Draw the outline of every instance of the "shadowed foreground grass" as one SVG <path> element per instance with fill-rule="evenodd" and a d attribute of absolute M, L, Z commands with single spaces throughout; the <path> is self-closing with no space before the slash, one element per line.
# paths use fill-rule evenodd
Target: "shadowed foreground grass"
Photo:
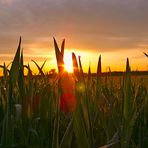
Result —
<path fill-rule="evenodd" d="M 9 147 L 37 147 L 68 148 L 97 148 L 102 146 L 106 147 L 125 148 L 144 148 L 148 147 L 148 93 L 147 89 L 148 81 L 148 76 L 140 77 L 137 76 L 131 77 L 130 64 L 128 58 L 126 64 L 126 69 L 122 76 L 118 77 L 113 77 L 111 73 L 102 77 L 101 66 L 101 56 L 99 57 L 96 77 L 91 74 L 91 66 L 88 71 L 88 74 L 84 76 L 83 70 L 80 57 L 78 58 L 73 52 L 72 55 L 74 74 L 69 74 L 63 70 L 64 64 L 63 60 L 64 52 L 64 40 L 60 50 L 54 38 L 55 51 L 59 73 L 51 76 L 42 72 L 45 62 L 41 67 L 34 61 L 39 71 L 39 75 L 33 77 L 30 65 L 23 65 L 23 53 L 21 49 L 21 37 L 20 40 L 19 45 L 10 70 L 8 70 L 6 65 L 1 65 L 3 72 L 3 76 L 0 80 L 0 148 Z M 28 69 L 28 74 L 24 78 L 24 68 Z"/>

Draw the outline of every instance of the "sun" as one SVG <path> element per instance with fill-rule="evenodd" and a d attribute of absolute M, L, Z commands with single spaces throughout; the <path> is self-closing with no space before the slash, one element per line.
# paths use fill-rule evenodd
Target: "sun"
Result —
<path fill-rule="evenodd" d="M 64 53 L 64 58 L 65 70 L 69 72 L 70 73 L 74 72 L 73 71 L 72 57 L 72 54 L 70 53 Z"/>

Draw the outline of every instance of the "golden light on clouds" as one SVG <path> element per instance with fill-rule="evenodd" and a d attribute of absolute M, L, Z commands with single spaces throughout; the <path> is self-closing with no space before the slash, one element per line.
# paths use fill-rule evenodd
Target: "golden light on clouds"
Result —
<path fill-rule="evenodd" d="M 12 0 L 1 0 L 3 4 L 9 5 L 10 4 L 14 1 Z"/>
<path fill-rule="evenodd" d="M 65 53 L 71 54 L 71 51 L 75 53 L 77 57 L 81 56 L 82 63 L 84 71 L 87 72 L 88 70 L 89 63 L 91 63 L 91 68 L 92 72 L 96 72 L 98 59 L 99 55 L 102 54 L 102 65 L 103 71 L 106 71 L 110 66 L 112 71 L 125 71 L 125 66 L 126 58 L 129 58 L 132 70 L 147 70 L 147 60 L 143 54 L 143 52 L 148 52 L 148 14 L 148 1 L 144 0 L 126 0 L 122 1 L 114 0 L 95 0 L 90 2 L 90 0 L 77 0 L 73 1 L 65 0 L 33 0 L 29 1 L 17 0 L 0 0 L 0 64 L 12 62 L 17 46 L 17 42 L 20 35 L 22 36 L 22 46 L 24 50 L 24 59 L 26 64 L 30 64 L 37 74 L 36 66 L 31 61 L 32 59 L 41 65 L 47 59 L 44 69 L 48 71 L 57 67 L 56 62 L 53 44 L 53 36 L 55 37 L 60 47 L 61 41 L 64 37 L 66 40 L 66 48 Z M 67 66 L 66 67 L 70 70 L 70 60 L 66 58 L 65 62 Z"/>
<path fill-rule="evenodd" d="M 64 58 L 65 68 L 68 72 L 72 72 L 73 71 L 72 62 L 72 52 L 76 53 L 76 57 L 81 56 L 81 60 L 84 72 L 88 72 L 89 62 L 91 65 L 91 70 L 94 74 L 97 70 L 97 65 L 99 56 L 101 53 L 102 61 L 102 70 L 103 72 L 107 72 L 109 68 L 110 67 L 112 71 L 124 71 L 125 69 L 126 58 L 128 57 L 130 62 L 131 68 L 133 70 L 147 70 L 148 68 L 147 58 L 144 55 L 144 54 L 137 49 L 125 50 L 127 51 L 121 50 L 117 50 L 110 52 L 104 52 L 93 50 L 95 51 L 80 49 L 77 50 L 73 49 L 65 49 Z M 24 64 L 27 65 L 29 64 L 34 74 L 38 74 L 38 70 L 36 66 L 31 60 L 32 60 L 36 61 L 41 67 L 45 60 L 47 60 L 45 65 L 43 69 L 44 72 L 48 72 L 52 69 L 56 69 L 57 72 L 57 66 L 55 54 L 54 49 L 50 50 L 50 52 L 48 48 L 42 52 L 41 50 L 31 50 L 33 54 L 28 54 L 28 50 L 26 53 L 24 49 Z M 14 58 L 14 54 L 2 54 L 1 53 L 0 58 L 1 59 L 0 64 L 3 64 L 5 61 L 7 66 L 13 59 Z M 2 69 L 0 69 L 0 74 L 2 74 Z"/>

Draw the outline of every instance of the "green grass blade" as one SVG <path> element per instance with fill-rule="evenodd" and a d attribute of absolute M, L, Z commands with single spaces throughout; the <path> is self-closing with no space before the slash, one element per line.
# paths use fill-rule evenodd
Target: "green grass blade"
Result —
<path fill-rule="evenodd" d="M 18 80 L 19 71 L 20 63 L 20 52 L 21 48 L 20 50 L 21 42 L 21 36 L 20 39 L 16 54 L 15 55 L 10 71 L 9 88 L 7 93 L 8 97 L 8 101 L 7 105 L 5 118 L 3 127 L 5 132 L 4 133 L 6 134 L 2 135 L 3 139 L 2 141 L 2 145 L 6 145 L 10 146 L 12 145 L 14 141 L 13 142 L 14 138 L 13 140 L 14 135 L 13 128 L 14 130 L 13 120 L 11 116 L 12 116 L 13 106 L 13 90 L 16 85 L 16 83 Z"/>
<path fill-rule="evenodd" d="M 53 137 L 52 146 L 52 148 L 59 148 L 59 118 L 60 120 L 59 111 L 59 102 L 58 104 L 59 100 L 58 102 L 59 99 L 57 99 L 56 106 L 56 111 L 54 123 Z"/>
<path fill-rule="evenodd" d="M 131 76 L 131 72 L 128 57 L 127 59 L 126 66 L 126 70 L 124 80 L 124 86 L 123 90 L 124 94 L 123 111 L 123 120 L 122 122 L 123 126 L 121 132 L 122 130 L 121 135 L 121 145 L 123 148 L 127 148 L 129 145 L 130 139 L 132 134 L 132 130 L 135 122 L 135 118 L 134 121 L 134 123 L 133 121 L 131 125 L 131 120 L 132 122 L 134 115 L 135 117 L 136 112 L 132 113 L 132 91 Z"/>
<path fill-rule="evenodd" d="M 13 84 L 15 84 L 18 78 L 19 68 L 20 61 L 20 57 L 21 43 L 21 36 L 19 42 L 19 43 L 16 54 L 15 55 L 14 59 L 12 63 L 12 65 L 10 71 L 10 79 Z"/>
<path fill-rule="evenodd" d="M 131 101 L 132 97 L 131 99 L 132 95 L 132 91 L 131 78 L 129 61 L 127 58 L 126 69 L 125 77 L 124 88 L 124 112 L 123 110 L 124 119 L 128 122 L 130 120 L 132 111 L 131 108 L 132 110 L 132 99 Z"/>
<path fill-rule="evenodd" d="M 64 135 L 61 142 L 60 147 L 61 148 L 67 148 L 71 147 L 72 134 L 73 130 L 73 118 L 72 118 L 68 125 L 68 126 Z"/>
<path fill-rule="evenodd" d="M 84 148 L 82 147 L 89 148 L 90 148 L 89 139 L 88 139 L 85 126 L 84 121 L 80 115 L 80 109 L 79 109 L 75 112 L 74 117 L 74 122 L 73 124 L 74 128 L 74 132 L 76 140 L 77 146 L 79 148 Z"/>
<path fill-rule="evenodd" d="M 23 58 L 23 51 L 22 49 L 21 55 L 20 66 L 18 80 L 19 91 L 21 98 L 25 98 L 24 97 L 26 94 L 25 86 L 24 75 L 24 71 Z M 21 102 L 22 104 L 22 99 Z"/>

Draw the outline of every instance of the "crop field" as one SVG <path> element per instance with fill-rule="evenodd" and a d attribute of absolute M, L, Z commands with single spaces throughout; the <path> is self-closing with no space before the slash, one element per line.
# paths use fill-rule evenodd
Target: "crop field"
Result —
<path fill-rule="evenodd" d="M 148 75 L 132 75 L 130 68 L 130 58 L 125 62 L 126 66 L 125 72 L 119 76 L 113 76 L 111 72 L 103 76 L 101 65 L 101 56 L 99 56 L 98 61 L 97 71 L 95 75 L 92 75 L 90 66 L 87 74 L 84 74 L 80 58 L 72 52 L 73 72 L 71 75 L 64 69 L 64 63 L 63 59 L 64 55 L 64 49 L 65 41 L 63 41 L 60 49 L 55 39 L 54 40 L 55 53 L 58 67 L 58 74 L 45 74 L 43 71 L 44 63 L 41 67 L 34 61 L 39 71 L 38 75 L 34 76 L 29 65 L 24 65 L 22 48 L 21 47 L 21 37 L 10 70 L 5 64 L 0 66 L 3 71 L 3 77 L 0 78 L 0 148 L 14 147 L 17 148 L 100 148 L 148 148 Z M 24 77 L 24 69 L 27 69 L 27 75 Z"/>

